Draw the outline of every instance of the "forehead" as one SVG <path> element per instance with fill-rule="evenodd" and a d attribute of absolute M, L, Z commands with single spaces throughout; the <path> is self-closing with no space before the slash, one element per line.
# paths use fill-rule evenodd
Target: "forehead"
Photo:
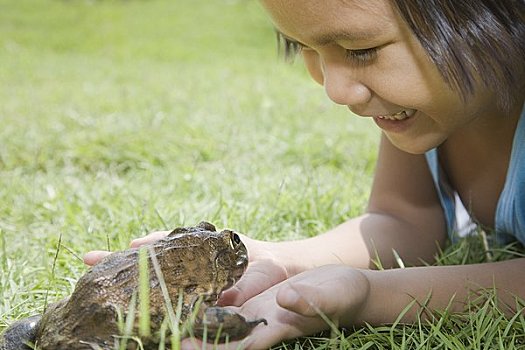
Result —
<path fill-rule="evenodd" d="M 393 29 L 397 26 L 398 18 L 394 12 L 390 1 L 384 0 L 261 0 L 262 4 L 270 15 L 277 29 L 284 34 L 293 38 L 300 38 L 306 36 L 314 38 L 320 41 L 328 40 L 331 35 L 337 35 L 338 31 L 345 32 L 349 38 L 353 37 L 357 40 L 376 35 Z"/>

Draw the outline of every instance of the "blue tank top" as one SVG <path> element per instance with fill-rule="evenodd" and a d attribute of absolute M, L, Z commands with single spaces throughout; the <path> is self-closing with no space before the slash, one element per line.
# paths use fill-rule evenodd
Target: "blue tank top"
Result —
<path fill-rule="evenodd" d="M 525 245 L 525 107 L 524 105 L 514 136 L 510 161 L 503 190 L 498 200 L 495 216 L 495 234 L 493 240 L 501 244 L 517 240 Z M 425 153 L 431 171 L 445 215 L 449 237 L 454 241 L 458 237 L 469 233 L 475 227 L 462 205 L 458 195 L 448 182 L 446 175 L 439 164 L 437 149 L 433 149 Z"/>

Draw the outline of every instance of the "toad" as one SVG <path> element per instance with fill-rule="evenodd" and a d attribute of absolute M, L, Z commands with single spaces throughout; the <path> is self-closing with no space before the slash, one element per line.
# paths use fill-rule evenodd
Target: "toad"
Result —
<path fill-rule="evenodd" d="M 217 231 L 211 223 L 203 222 L 195 227 L 176 228 L 165 238 L 148 247 L 149 304 L 151 336 L 144 340 L 145 348 L 156 349 L 161 328 L 169 317 L 166 305 L 181 306 L 179 310 L 181 323 L 188 320 L 192 314 L 198 316 L 193 328 L 195 336 L 203 338 L 204 334 L 209 341 L 223 341 L 242 339 L 259 323 L 267 323 L 263 319 L 250 321 L 226 308 L 215 306 L 221 292 L 230 287 L 241 277 L 248 263 L 247 251 L 238 234 L 230 230 Z M 49 306 L 42 316 L 35 316 L 16 322 L 7 329 L 0 338 L 0 350 L 13 350 L 32 349 L 25 344 L 34 344 L 41 350 L 114 349 L 119 335 L 119 318 L 121 324 L 137 305 L 137 290 L 139 286 L 139 248 L 133 248 L 109 255 L 80 278 L 71 296 Z M 138 319 L 133 322 L 133 332 L 137 335 Z M 128 350 L 136 347 L 133 341 L 128 341 Z"/>

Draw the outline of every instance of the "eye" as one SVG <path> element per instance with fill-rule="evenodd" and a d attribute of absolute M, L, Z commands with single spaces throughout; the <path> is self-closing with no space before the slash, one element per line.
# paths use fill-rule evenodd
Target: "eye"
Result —
<path fill-rule="evenodd" d="M 234 248 L 240 244 L 241 244 L 241 240 L 238 234 L 234 233 L 233 233 L 231 237 L 231 244 Z"/>
<path fill-rule="evenodd" d="M 304 47 L 301 43 L 292 40 L 288 38 L 278 31 L 276 31 L 278 48 L 279 53 L 283 53 L 285 60 L 290 61 L 294 59 L 296 55 L 300 53 Z"/>
<path fill-rule="evenodd" d="M 362 64 L 366 64 L 371 62 L 377 58 L 377 56 L 378 48 L 375 47 L 373 48 L 354 50 L 346 50 L 346 58 L 354 63 Z"/>

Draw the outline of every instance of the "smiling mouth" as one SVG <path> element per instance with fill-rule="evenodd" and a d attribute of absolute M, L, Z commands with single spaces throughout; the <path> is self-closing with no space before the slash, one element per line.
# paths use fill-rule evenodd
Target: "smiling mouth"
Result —
<path fill-rule="evenodd" d="M 416 111 L 412 109 L 408 109 L 410 110 L 404 110 L 394 114 L 388 115 L 378 115 L 374 117 L 382 120 L 386 120 L 399 121 L 407 119 L 414 115 Z"/>

